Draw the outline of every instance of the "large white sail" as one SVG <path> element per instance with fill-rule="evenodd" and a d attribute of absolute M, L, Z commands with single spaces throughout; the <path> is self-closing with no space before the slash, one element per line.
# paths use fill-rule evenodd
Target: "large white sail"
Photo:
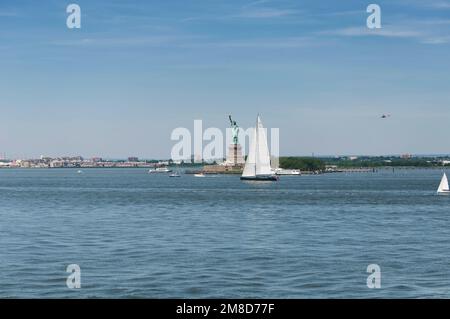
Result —
<path fill-rule="evenodd" d="M 266 131 L 262 124 L 260 117 L 258 115 L 257 120 L 257 129 L 256 134 L 257 142 L 258 148 L 257 146 L 256 163 L 256 175 L 272 175 L 272 172 L 270 164 L 270 155 L 267 140 Z"/>
<path fill-rule="evenodd" d="M 447 176 L 445 172 L 442 178 L 441 182 L 438 189 L 438 193 L 443 192 L 449 192 L 449 186 Z"/>
<path fill-rule="evenodd" d="M 256 129 L 252 129 L 251 131 L 251 135 L 249 139 L 249 151 L 242 175 L 244 177 L 252 177 L 256 176 L 256 149 L 257 145 L 256 140 Z"/>
<path fill-rule="evenodd" d="M 269 175 L 273 175 L 270 164 L 270 155 L 268 147 L 266 132 L 262 124 L 260 117 L 257 117 L 256 127 L 253 129 L 250 137 L 249 152 L 243 172 L 242 177 L 252 177 Z"/>

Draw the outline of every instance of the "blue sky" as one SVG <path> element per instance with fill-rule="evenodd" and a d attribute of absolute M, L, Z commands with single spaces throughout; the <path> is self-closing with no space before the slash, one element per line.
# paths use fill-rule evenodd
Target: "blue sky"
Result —
<path fill-rule="evenodd" d="M 0 8 L 0 153 L 12 157 L 76 154 L 87 156 L 122 157 L 134 155 L 146 158 L 168 158 L 173 144 L 169 135 L 175 127 L 192 128 L 194 119 L 203 119 L 205 127 L 228 127 L 228 114 L 232 114 L 241 126 L 248 127 L 253 124 L 256 113 L 261 113 L 266 127 L 280 127 L 280 148 L 283 155 L 398 154 L 450 153 L 450 0 L 412 1 L 391 0 L 386 1 L 200 0 L 136 1 L 94 0 L 61 1 L 1 0 Z M 82 29 L 70 31 L 66 26 L 66 6 L 72 2 L 80 5 L 82 12 Z M 382 30 L 366 29 L 366 7 L 371 3 L 380 4 L 382 11 Z M 385 120 L 379 119 L 384 112 L 393 115 Z"/>

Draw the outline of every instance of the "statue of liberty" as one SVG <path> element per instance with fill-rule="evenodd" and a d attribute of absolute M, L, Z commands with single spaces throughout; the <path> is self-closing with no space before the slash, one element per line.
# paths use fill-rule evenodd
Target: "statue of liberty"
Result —
<path fill-rule="evenodd" d="M 239 130 L 239 126 L 237 125 L 236 121 L 233 121 L 231 115 L 229 115 L 230 125 L 231 123 L 232 135 L 232 144 L 236 145 L 239 144 L 238 141 Z"/>
<path fill-rule="evenodd" d="M 239 142 L 239 133 L 240 129 L 236 122 L 232 118 L 229 114 L 230 126 L 231 124 L 232 139 L 231 143 L 228 148 L 227 156 L 225 164 L 226 166 L 233 167 L 237 169 L 241 169 L 245 163 L 244 158 L 242 154 L 242 148 Z M 228 134 L 228 129 L 227 132 Z"/>

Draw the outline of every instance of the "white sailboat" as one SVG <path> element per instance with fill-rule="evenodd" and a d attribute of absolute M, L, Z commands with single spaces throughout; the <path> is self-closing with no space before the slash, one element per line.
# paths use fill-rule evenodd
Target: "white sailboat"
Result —
<path fill-rule="evenodd" d="M 450 195 L 450 192 L 449 185 L 446 173 L 444 173 L 440 183 L 439 187 L 437 191 L 438 194 L 443 195 Z"/>
<path fill-rule="evenodd" d="M 266 133 L 261 121 L 259 114 L 257 117 L 256 126 L 253 130 L 249 147 L 249 151 L 242 176 L 241 175 L 241 180 L 266 181 L 277 181 L 278 177 L 274 174 L 271 168 L 270 161 L 270 155 L 268 147 Z"/>
<path fill-rule="evenodd" d="M 181 177 L 181 175 L 177 172 L 173 172 L 175 173 L 172 173 L 168 176 L 172 178 L 177 177 Z"/>

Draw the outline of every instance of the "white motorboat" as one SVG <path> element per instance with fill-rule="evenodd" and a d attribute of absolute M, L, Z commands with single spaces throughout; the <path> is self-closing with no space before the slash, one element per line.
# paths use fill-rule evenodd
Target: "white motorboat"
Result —
<path fill-rule="evenodd" d="M 278 168 L 274 170 L 274 173 L 277 175 L 301 175 L 301 174 L 300 170 L 294 169 L 284 169 Z"/>
<path fill-rule="evenodd" d="M 169 173 L 173 171 L 166 167 L 160 167 L 155 169 L 151 169 L 147 172 L 150 174 L 157 173 Z"/>

